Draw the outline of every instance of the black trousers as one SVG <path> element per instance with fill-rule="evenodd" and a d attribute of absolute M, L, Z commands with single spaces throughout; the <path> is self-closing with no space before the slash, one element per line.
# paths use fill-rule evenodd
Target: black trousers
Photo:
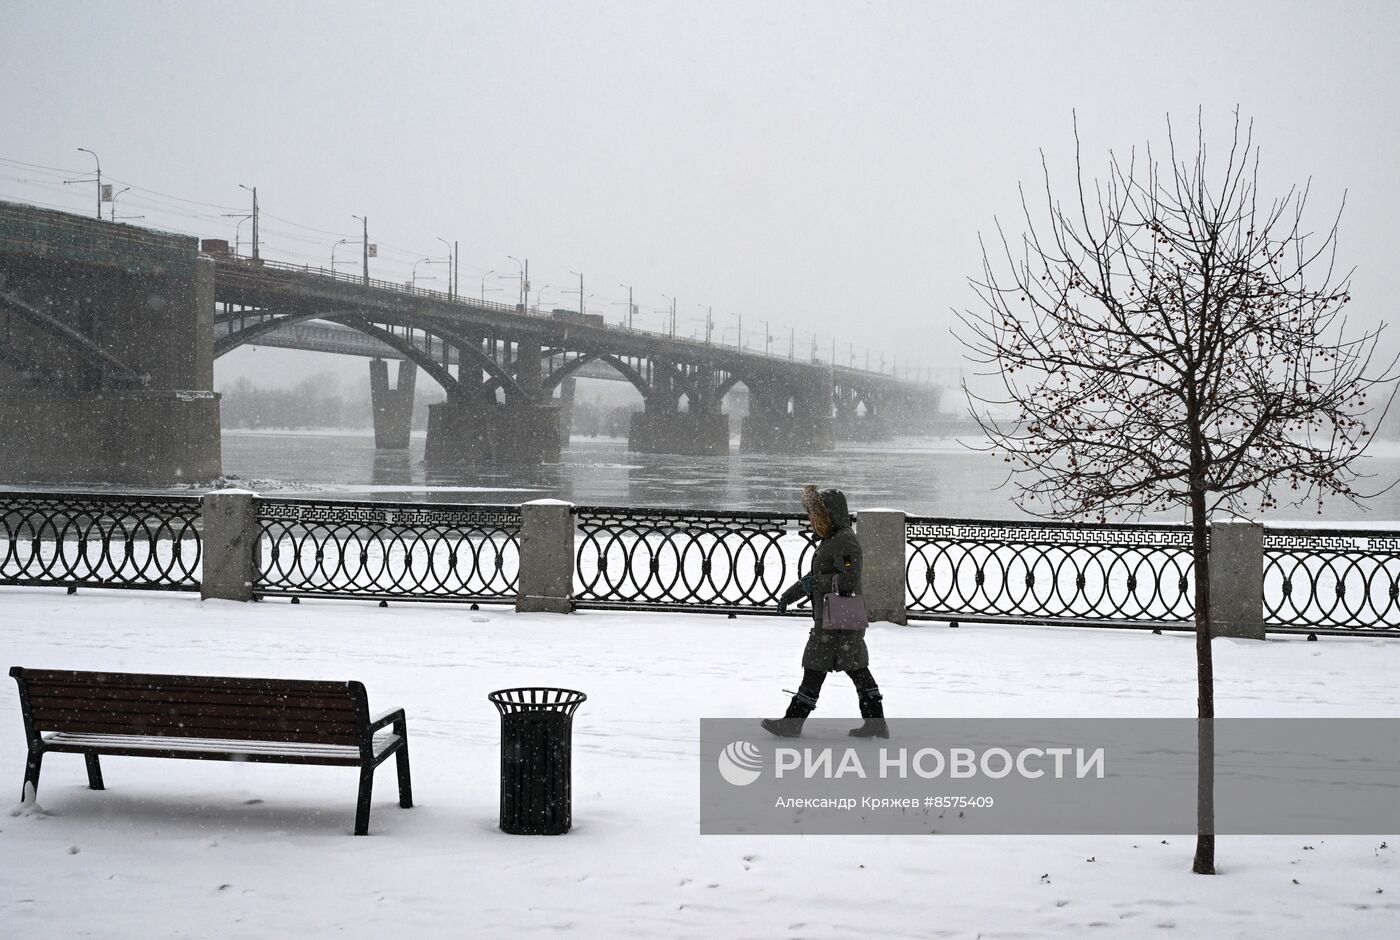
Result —
<path fill-rule="evenodd" d="M 804 669 L 804 675 L 798 691 L 798 695 L 805 696 L 814 706 L 828 673 L 824 671 Z M 878 686 L 868 666 L 846 672 L 851 679 L 859 696 L 865 698 L 880 694 Z"/>

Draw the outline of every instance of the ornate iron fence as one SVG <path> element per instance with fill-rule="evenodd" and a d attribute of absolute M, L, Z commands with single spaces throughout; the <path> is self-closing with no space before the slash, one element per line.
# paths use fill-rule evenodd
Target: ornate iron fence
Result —
<path fill-rule="evenodd" d="M 1269 528 L 1264 535 L 1264 615 L 1267 628 L 1281 632 L 1362 632 L 1400 633 L 1400 533 L 1394 531 L 1296 528 Z"/>
<path fill-rule="evenodd" d="M 262 499 L 256 501 L 260 534 L 255 595 L 262 596 L 325 597 L 453 601 L 513 601 L 518 590 L 520 513 L 518 507 Z"/>
<path fill-rule="evenodd" d="M 905 580 L 910 618 L 1139 626 L 1185 626 L 1192 622 L 1194 579 L 1189 530 L 1183 526 L 997 522 L 911 517 L 907 519 Z M 521 513 L 519 507 L 273 499 L 258 499 L 255 594 L 265 596 L 512 602 L 519 590 Z M 778 595 L 807 569 L 815 541 L 804 516 L 780 513 L 580 507 L 575 510 L 573 598 L 578 607 L 773 613 Z M 199 590 L 203 550 L 200 497 L 37 493 L 0 491 L 0 585 Z M 1270 527 L 1264 536 L 1262 610 L 1267 630 L 1400 636 L 1400 531 Z"/>
<path fill-rule="evenodd" d="M 912 618 L 1086 624 L 1173 625 L 1191 621 L 1193 614 L 1194 569 L 1188 527 L 1178 526 L 1025 522 L 983 522 L 910 516 L 906 522 L 907 555 L 906 576 L 908 615 Z"/>
<path fill-rule="evenodd" d="M 200 498 L 196 496 L 145 496 L 0 492 L 0 584 L 67 587 L 92 586 L 154 590 L 199 590 L 201 569 Z"/>
<path fill-rule="evenodd" d="M 711 512 L 603 507 L 578 507 L 576 511 L 575 602 L 578 607 L 703 610 L 713 612 L 774 612 L 778 595 L 806 571 L 815 542 L 805 516 L 762 512 Z"/>

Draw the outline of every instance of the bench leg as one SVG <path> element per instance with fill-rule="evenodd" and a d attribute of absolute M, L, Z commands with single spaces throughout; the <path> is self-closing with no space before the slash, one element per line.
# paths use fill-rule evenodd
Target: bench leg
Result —
<path fill-rule="evenodd" d="M 39 750 L 30 750 L 28 753 L 21 795 L 21 803 L 30 796 L 31 787 L 36 798 L 44 752 Z"/>
<path fill-rule="evenodd" d="M 97 790 L 104 790 L 105 788 L 98 756 L 97 754 L 84 754 L 90 789 Z"/>
<path fill-rule="evenodd" d="M 367 835 L 370 813 L 374 770 L 374 766 L 368 763 L 360 768 L 360 778 L 354 835 Z"/>
<path fill-rule="evenodd" d="M 413 804 L 408 746 L 405 735 L 399 749 L 396 753 L 396 764 L 399 795 L 399 805 L 403 808 L 411 808 Z"/>

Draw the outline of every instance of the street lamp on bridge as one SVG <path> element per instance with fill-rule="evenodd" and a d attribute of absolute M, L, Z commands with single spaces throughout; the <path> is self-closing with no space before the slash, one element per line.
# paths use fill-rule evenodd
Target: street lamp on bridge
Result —
<path fill-rule="evenodd" d="M 362 244 L 363 252 L 362 256 L 363 260 L 363 283 L 368 286 L 369 280 L 369 275 L 368 262 L 371 252 L 371 247 L 368 241 L 367 226 L 367 218 L 352 214 L 352 218 L 362 221 L 363 227 L 363 235 Z"/>
<path fill-rule="evenodd" d="M 331 270 L 334 274 L 336 267 L 335 251 L 338 246 L 349 243 L 349 239 L 342 238 L 333 244 L 331 255 Z"/>
<path fill-rule="evenodd" d="M 447 262 L 449 266 L 448 281 L 448 291 L 449 299 L 456 299 L 457 291 L 457 270 L 456 251 L 453 244 L 439 236 L 435 236 L 436 239 L 444 244 L 448 251 Z"/>
<path fill-rule="evenodd" d="M 240 188 L 247 190 L 252 194 L 252 257 L 255 261 L 259 259 L 259 210 L 257 192 L 257 188 L 247 186 L 242 184 L 238 184 Z"/>
<path fill-rule="evenodd" d="M 547 284 L 542 287 L 536 293 L 535 312 L 539 313 L 543 305 L 543 294 L 554 285 Z"/>
<path fill-rule="evenodd" d="M 711 343 L 711 337 L 713 329 L 712 309 L 712 305 L 702 304 L 698 304 L 701 308 L 706 310 L 707 314 L 705 320 L 706 327 L 705 338 L 705 342 L 707 345 Z"/>
<path fill-rule="evenodd" d="M 520 303 L 522 312 L 528 309 L 530 286 L 528 268 L 528 257 L 523 263 L 519 259 L 513 256 L 508 256 L 508 260 L 514 261 L 518 266 L 520 270 Z"/>
<path fill-rule="evenodd" d="M 676 331 L 676 315 L 677 299 L 673 296 L 662 294 L 663 297 L 671 301 L 670 320 L 670 324 L 669 335 L 674 339 Z"/>
<path fill-rule="evenodd" d="M 222 217 L 231 218 L 235 218 L 239 220 L 236 224 L 235 229 L 235 255 L 241 254 L 241 225 L 253 217 L 249 214 L 229 213 L 225 213 Z"/>
<path fill-rule="evenodd" d="M 738 323 L 738 346 L 741 353 L 744 349 L 744 340 L 742 314 L 731 313 L 730 316 L 737 319 Z"/>
<path fill-rule="evenodd" d="M 110 195 L 104 200 L 104 189 L 101 180 L 101 171 L 100 160 L 96 153 L 86 148 L 78 147 L 79 152 L 86 152 L 93 156 L 96 162 L 96 173 L 95 180 L 97 187 L 96 218 L 102 220 L 101 207 L 102 203 L 110 200 Z M 93 182 L 93 179 L 72 179 L 62 181 L 65 185 L 73 183 Z M 110 192 L 111 187 L 107 186 L 107 191 Z"/>
<path fill-rule="evenodd" d="M 434 264 L 438 264 L 445 263 L 441 260 L 430 257 L 425 257 L 414 262 L 411 275 L 409 286 L 411 290 L 415 288 L 417 279 L 416 272 L 418 266 L 423 263 Z"/>
<path fill-rule="evenodd" d="M 497 273 L 493 270 L 489 270 L 482 275 L 480 286 L 480 299 L 484 304 L 485 284 L 486 279 Z M 498 289 L 493 288 L 493 291 Z"/>
<path fill-rule="evenodd" d="M 579 279 L 579 285 L 577 292 L 579 299 L 579 313 L 581 316 L 584 312 L 585 299 L 584 288 L 584 277 L 583 273 L 570 271 L 570 273 Z M 576 291 L 567 291 L 567 293 L 572 293 Z"/>
<path fill-rule="evenodd" d="M 630 331 L 633 327 L 633 319 L 635 312 L 635 307 L 633 303 L 633 289 L 631 285 L 619 284 L 620 287 L 626 288 L 628 292 L 627 309 L 626 326 Z"/>

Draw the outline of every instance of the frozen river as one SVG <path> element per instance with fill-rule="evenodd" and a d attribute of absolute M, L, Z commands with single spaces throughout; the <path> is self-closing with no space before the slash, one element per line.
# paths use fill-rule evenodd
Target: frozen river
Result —
<path fill-rule="evenodd" d="M 843 487 L 853 507 L 891 507 L 913 514 L 986 519 L 1026 518 L 1011 501 L 1012 488 L 997 488 L 1006 478 L 1006 465 L 993 455 L 971 451 L 953 440 L 900 440 L 879 445 L 844 445 L 833 452 L 807 456 L 739 454 L 719 458 L 631 454 L 622 440 L 575 438 L 564 451 L 562 463 L 530 469 L 429 471 L 422 463 L 424 438 L 417 433 L 408 452 L 376 451 L 370 432 L 228 432 L 222 438 L 225 471 L 268 495 L 319 495 L 336 498 L 511 503 L 550 496 L 582 504 L 710 509 L 797 510 L 799 485 L 806 482 Z M 1371 501 L 1369 513 L 1335 500 L 1326 505 L 1325 521 L 1400 521 L 1400 486 Z M 1380 490 L 1400 477 L 1400 447 L 1385 441 L 1365 463 L 1364 472 L 1375 475 L 1360 488 Z M 1314 508 L 1285 508 L 1270 514 L 1273 519 L 1318 521 Z M 1178 521 L 1182 515 L 1173 512 L 1158 521 Z"/>

